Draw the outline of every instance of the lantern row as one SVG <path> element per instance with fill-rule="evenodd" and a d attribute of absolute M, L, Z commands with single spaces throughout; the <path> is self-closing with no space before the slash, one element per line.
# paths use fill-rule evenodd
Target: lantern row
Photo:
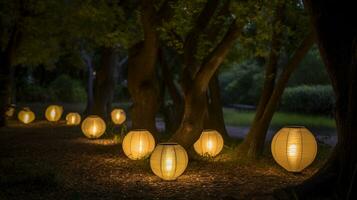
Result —
<path fill-rule="evenodd" d="M 159 143 L 155 148 L 155 140 L 151 133 L 144 129 L 137 129 L 129 132 L 123 139 L 122 146 L 124 153 L 127 157 L 133 160 L 140 160 L 150 157 L 150 165 L 152 170 L 156 175 L 165 180 L 174 180 L 184 172 L 188 163 L 188 158 L 187 153 L 183 147 L 176 143 Z M 314 136 L 309 130 L 302 126 L 291 126 L 280 129 L 275 135 L 272 140 L 271 149 L 274 160 L 281 166 L 288 171 L 293 172 L 300 172 L 313 162 L 317 153 L 317 144 Z M 222 151 L 224 143 L 223 138 L 220 133 L 215 130 L 204 130 L 193 146 L 197 154 L 206 157 L 214 157 Z M 105 133 L 106 125 L 103 119 L 96 115 L 91 115 L 82 121 L 81 129 L 84 135 L 92 140 L 100 137 Z M 63 111 L 63 106 L 52 105 L 46 108 L 45 115 L 46 119 L 51 122 L 56 122 L 61 118 Z M 35 114 L 27 107 L 18 112 L 18 117 L 21 122 L 28 124 L 35 120 Z M 112 122 L 117 125 L 124 123 L 126 119 L 126 115 L 123 109 L 116 108 L 111 113 Z M 66 116 L 66 121 L 67 125 L 79 125 L 81 122 L 81 117 L 79 113 L 70 112 Z M 6 114 L 13 114 L 15 110 L 8 110 Z"/>

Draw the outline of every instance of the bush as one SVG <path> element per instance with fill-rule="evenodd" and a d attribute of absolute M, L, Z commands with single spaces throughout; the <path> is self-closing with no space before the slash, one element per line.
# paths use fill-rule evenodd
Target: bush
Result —
<path fill-rule="evenodd" d="M 246 104 L 255 105 L 259 98 L 259 97 L 264 76 L 263 74 L 264 70 L 258 63 L 253 61 L 249 61 L 241 64 L 232 66 L 230 70 L 225 72 L 220 75 L 220 86 L 222 89 L 222 99 L 224 104 Z"/>
<path fill-rule="evenodd" d="M 282 97 L 281 101 L 280 110 L 290 112 L 294 112 L 314 114 L 330 114 L 332 113 L 335 100 L 333 91 L 331 86 L 327 85 L 315 85 L 313 86 L 303 85 L 301 86 L 286 88 Z"/>
<path fill-rule="evenodd" d="M 53 82 L 51 82 L 49 87 L 48 88 L 48 92 L 53 96 L 56 101 L 67 102 L 84 102 L 86 99 L 86 92 L 84 88 L 81 84 L 80 81 L 73 79 L 67 75 L 60 75 L 60 76 L 56 78 Z"/>

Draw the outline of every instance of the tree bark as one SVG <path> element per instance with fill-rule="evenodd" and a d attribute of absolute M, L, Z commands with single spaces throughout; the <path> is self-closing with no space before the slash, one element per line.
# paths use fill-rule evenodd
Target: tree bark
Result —
<path fill-rule="evenodd" d="M 261 113 L 259 118 L 255 117 L 248 133 L 242 144 L 240 145 L 238 150 L 240 154 L 244 156 L 249 159 L 256 159 L 260 157 L 263 153 L 266 136 L 269 126 L 275 111 L 280 101 L 280 99 L 291 75 L 301 61 L 314 43 L 314 36 L 311 31 L 305 38 L 300 45 L 296 50 L 294 54 L 284 68 L 279 78 L 275 84 L 274 88 L 270 97 L 268 101 L 264 107 L 259 108 Z"/>
<path fill-rule="evenodd" d="M 216 130 L 225 138 L 229 137 L 226 129 L 224 121 L 222 105 L 220 91 L 218 75 L 217 71 L 212 78 L 209 84 L 209 88 L 207 96 L 207 111 L 204 124 L 204 128 L 207 129 L 212 129 Z"/>
<path fill-rule="evenodd" d="M 222 40 L 211 53 L 207 55 L 190 84 L 185 83 L 184 96 L 185 104 L 183 118 L 181 122 L 180 126 L 170 140 L 178 143 L 187 149 L 191 147 L 194 142 L 198 139 L 203 128 L 203 123 L 204 117 L 206 110 L 206 95 L 210 80 L 222 62 L 237 38 L 240 34 L 241 30 L 237 25 L 234 20 L 231 26 Z"/>
<path fill-rule="evenodd" d="M 157 132 L 155 118 L 159 108 L 159 85 L 156 76 L 156 62 L 159 44 L 155 23 L 155 9 L 152 1 L 146 0 L 142 1 L 141 21 L 144 33 L 144 41 L 137 44 L 130 49 L 128 61 L 128 88 L 133 103 L 131 108 L 132 128 L 135 129 L 146 129 L 155 135 Z"/>
<path fill-rule="evenodd" d="M 325 198 L 344 199 L 357 199 L 356 180 L 356 174 L 357 158 L 354 153 L 357 152 L 357 135 L 356 133 L 357 115 L 357 28 L 354 23 L 357 16 L 355 11 L 353 2 L 345 2 L 317 0 L 305 0 L 305 7 L 309 10 L 313 26 L 316 32 L 319 49 L 332 83 L 336 98 L 335 117 L 338 137 L 338 141 L 330 158 L 318 172 L 300 185 L 285 190 L 284 195 L 277 193 L 277 197 L 286 196 L 294 196 L 299 199 Z"/>
<path fill-rule="evenodd" d="M 93 109 L 92 114 L 95 114 L 105 119 L 107 119 L 111 111 L 107 109 L 109 104 L 111 104 L 113 94 L 115 86 L 115 78 L 114 78 L 116 63 L 116 53 L 114 48 L 104 47 L 101 52 L 101 61 L 100 68 L 96 71 L 96 75 L 94 89 L 94 96 Z"/>

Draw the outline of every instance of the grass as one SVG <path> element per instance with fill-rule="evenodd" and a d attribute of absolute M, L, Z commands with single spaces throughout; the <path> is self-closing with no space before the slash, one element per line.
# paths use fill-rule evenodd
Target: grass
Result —
<path fill-rule="evenodd" d="M 279 127 L 289 125 L 301 125 L 309 127 L 328 128 L 336 128 L 335 123 L 333 119 L 326 116 L 322 116 L 302 114 L 290 113 L 276 112 L 272 120 L 271 126 L 275 127 Z M 226 125 L 239 126 L 250 126 L 251 123 L 254 117 L 255 111 L 239 111 L 232 109 L 228 108 L 224 108 L 224 117 Z"/>

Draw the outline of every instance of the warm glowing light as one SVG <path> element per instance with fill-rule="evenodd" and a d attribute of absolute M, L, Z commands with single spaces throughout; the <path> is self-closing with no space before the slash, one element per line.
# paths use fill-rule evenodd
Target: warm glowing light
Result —
<path fill-rule="evenodd" d="M 204 130 L 201 135 L 199 139 L 195 142 L 194 147 L 195 150 L 199 155 L 204 156 L 213 157 L 220 153 L 223 148 L 224 142 L 223 137 L 217 131 L 213 130 Z"/>
<path fill-rule="evenodd" d="M 79 125 L 81 121 L 81 117 L 79 113 L 78 113 L 70 112 L 72 113 L 68 113 L 66 116 L 66 124 L 69 125 Z"/>
<path fill-rule="evenodd" d="M 122 109 L 116 108 L 118 109 L 113 109 L 113 111 L 111 113 L 111 118 L 114 124 L 120 125 L 121 124 L 126 120 L 126 115 L 124 110 Z"/>
<path fill-rule="evenodd" d="M 316 156 L 317 152 L 317 144 L 314 136 L 309 130 L 304 127 L 300 126 L 296 126 L 292 127 L 285 127 L 279 130 L 273 138 L 271 146 L 272 153 L 274 158 L 277 163 L 288 171 L 295 172 L 300 172 L 305 168 L 312 163 Z"/>
<path fill-rule="evenodd" d="M 60 120 L 61 117 L 63 112 L 63 107 L 61 106 L 55 105 L 52 105 L 48 106 L 45 112 L 45 116 L 47 120 L 51 122 L 55 122 L 59 120 Z"/>
<path fill-rule="evenodd" d="M 14 106 L 16 105 L 11 104 L 13 105 L 9 106 L 5 113 L 6 116 L 9 117 L 13 117 L 15 112 L 15 107 Z"/>
<path fill-rule="evenodd" d="M 152 154 L 150 158 L 150 165 L 153 172 L 155 174 L 164 180 L 174 180 L 182 174 L 185 170 L 187 166 L 188 162 L 188 157 L 186 152 L 184 148 L 176 143 L 160 143 L 155 149 Z"/>
<path fill-rule="evenodd" d="M 32 120 L 33 122 L 35 118 L 35 114 L 28 108 L 25 108 L 21 110 L 18 114 L 18 119 L 25 124 L 28 124 L 32 122 Z"/>
<path fill-rule="evenodd" d="M 122 145 L 123 150 L 126 156 L 133 160 L 136 160 L 143 159 L 149 156 L 152 151 L 153 151 L 155 146 L 155 142 L 154 138 L 150 132 L 144 129 L 138 129 L 130 131 L 125 137 L 124 137 Z"/>
<path fill-rule="evenodd" d="M 98 116 L 94 115 L 90 115 L 84 120 L 81 127 L 82 131 L 86 137 L 91 138 L 98 138 L 103 135 L 106 129 L 106 125 L 103 119 Z"/>

